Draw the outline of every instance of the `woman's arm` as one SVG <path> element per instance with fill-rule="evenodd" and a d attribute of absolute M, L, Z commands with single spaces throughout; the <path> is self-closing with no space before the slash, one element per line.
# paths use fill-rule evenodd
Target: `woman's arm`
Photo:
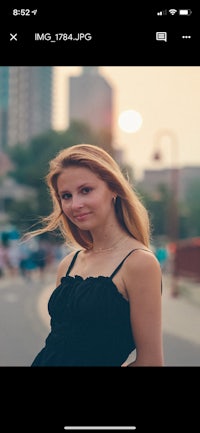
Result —
<path fill-rule="evenodd" d="M 136 346 L 136 359 L 132 362 L 127 359 L 121 366 L 164 366 L 163 352 L 162 329 L 162 311 L 161 278 L 162 280 L 160 265 L 156 258 L 152 253 L 141 251 L 137 251 L 128 258 L 124 270 L 124 279 L 127 293 L 130 305 L 130 317 L 134 339 Z"/>

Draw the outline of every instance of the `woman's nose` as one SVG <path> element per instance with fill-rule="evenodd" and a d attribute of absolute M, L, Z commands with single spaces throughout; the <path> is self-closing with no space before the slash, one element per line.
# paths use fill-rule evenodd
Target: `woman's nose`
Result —
<path fill-rule="evenodd" d="M 72 209 L 78 209 L 82 207 L 83 206 L 82 199 L 78 196 L 73 196 L 72 199 Z"/>

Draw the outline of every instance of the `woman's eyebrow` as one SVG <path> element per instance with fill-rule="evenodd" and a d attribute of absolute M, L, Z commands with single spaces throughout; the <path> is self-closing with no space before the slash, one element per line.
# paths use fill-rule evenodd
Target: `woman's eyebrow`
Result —
<path fill-rule="evenodd" d="M 77 190 L 79 190 L 85 187 L 85 186 L 89 186 L 89 184 L 90 183 L 86 182 L 77 187 Z M 57 191 L 60 193 L 58 194 L 69 193 L 71 192 L 67 189 L 61 191 Z"/>

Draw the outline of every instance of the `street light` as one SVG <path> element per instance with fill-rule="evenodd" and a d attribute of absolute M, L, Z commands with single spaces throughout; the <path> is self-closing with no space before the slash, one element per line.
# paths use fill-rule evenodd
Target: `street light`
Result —
<path fill-rule="evenodd" d="M 171 176 L 171 184 L 170 205 L 169 222 L 170 220 L 169 229 L 169 233 L 170 239 L 172 243 L 173 249 L 171 252 L 173 257 L 171 265 L 172 265 L 171 272 L 172 279 L 171 288 L 171 292 L 172 296 L 178 296 L 178 291 L 177 276 L 175 262 L 176 247 L 179 236 L 179 227 L 178 204 L 178 196 L 179 198 L 178 189 L 179 172 L 178 165 L 178 143 L 176 135 L 172 130 L 168 129 L 162 129 L 157 132 L 155 138 L 155 151 L 153 155 L 153 159 L 159 161 L 162 159 L 160 147 L 162 143 L 163 138 L 169 138 L 169 140 L 171 151 L 171 166 L 170 170 Z"/>

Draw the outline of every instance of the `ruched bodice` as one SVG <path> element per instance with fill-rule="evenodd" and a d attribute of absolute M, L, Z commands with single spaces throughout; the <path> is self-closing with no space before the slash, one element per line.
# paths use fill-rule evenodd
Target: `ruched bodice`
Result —
<path fill-rule="evenodd" d="M 45 342 L 45 346 L 36 357 L 31 366 L 120 366 L 125 360 L 131 351 L 135 349 L 135 345 L 131 328 L 130 319 L 129 303 L 118 290 L 112 279 L 122 265 L 124 261 L 134 250 L 131 250 L 114 271 L 111 276 L 103 276 L 83 278 L 77 275 L 73 277 L 69 275 L 79 252 L 76 252 L 65 277 L 62 277 L 60 285 L 54 290 L 50 297 L 48 304 L 48 310 L 51 320 L 50 322 L 51 330 Z"/>

